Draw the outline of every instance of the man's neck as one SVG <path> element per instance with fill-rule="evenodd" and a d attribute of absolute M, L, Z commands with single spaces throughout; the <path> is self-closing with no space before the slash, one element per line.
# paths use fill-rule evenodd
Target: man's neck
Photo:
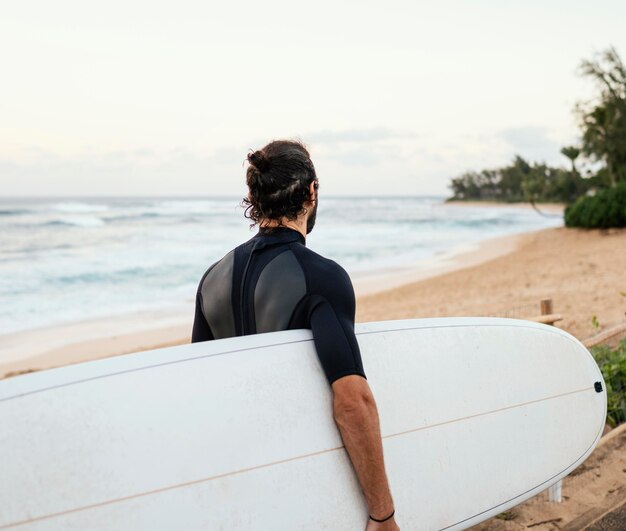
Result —
<path fill-rule="evenodd" d="M 277 220 L 262 220 L 259 225 L 260 228 L 267 228 L 284 227 L 292 229 L 300 233 L 306 240 L 306 220 L 304 217 L 300 217 L 295 220 L 289 220 L 285 218 L 279 221 Z"/>

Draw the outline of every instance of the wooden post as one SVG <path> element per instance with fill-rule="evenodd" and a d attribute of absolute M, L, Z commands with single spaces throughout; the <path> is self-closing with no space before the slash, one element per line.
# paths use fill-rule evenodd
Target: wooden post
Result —
<path fill-rule="evenodd" d="M 557 482 L 548 489 L 549 501 L 558 503 L 562 503 L 562 479 Z M 552 299 L 544 299 L 540 301 L 540 309 L 541 315 L 548 315 L 553 313 L 553 303 Z"/>
<path fill-rule="evenodd" d="M 540 301 L 540 313 L 541 315 L 545 315 L 552 314 L 553 312 L 553 304 L 552 299 L 544 299 Z"/>

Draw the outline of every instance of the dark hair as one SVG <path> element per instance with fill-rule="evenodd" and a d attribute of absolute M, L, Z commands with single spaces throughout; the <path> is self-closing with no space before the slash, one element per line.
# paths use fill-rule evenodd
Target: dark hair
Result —
<path fill-rule="evenodd" d="M 305 211 L 304 203 L 310 200 L 310 183 L 317 179 L 315 170 L 308 151 L 301 141 L 276 140 L 271 142 L 261 149 L 248 154 L 247 159 L 250 164 L 246 172 L 246 179 L 250 195 L 242 200 L 242 204 L 245 208 L 245 217 L 253 221 L 251 226 L 258 224 L 262 219 L 279 220 L 284 217 L 290 220 L 294 220 Z"/>

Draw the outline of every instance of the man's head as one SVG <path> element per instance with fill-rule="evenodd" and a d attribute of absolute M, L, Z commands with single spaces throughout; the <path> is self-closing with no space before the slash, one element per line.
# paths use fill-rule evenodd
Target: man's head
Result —
<path fill-rule="evenodd" d="M 243 203 L 246 207 L 245 216 L 252 221 L 253 225 L 282 224 L 286 221 L 294 221 L 306 218 L 306 233 L 311 232 L 315 223 L 317 208 L 317 179 L 315 169 L 305 145 L 297 141 L 278 140 L 269 143 L 260 150 L 248 154 L 247 159 L 250 164 L 245 175 L 249 191 L 248 197 L 243 199 Z"/>

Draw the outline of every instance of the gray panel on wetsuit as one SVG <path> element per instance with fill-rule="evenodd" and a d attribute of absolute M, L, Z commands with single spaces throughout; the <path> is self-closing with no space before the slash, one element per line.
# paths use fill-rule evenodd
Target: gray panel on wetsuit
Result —
<path fill-rule="evenodd" d="M 257 333 L 286 330 L 295 308 L 299 301 L 306 293 L 306 281 L 304 273 L 300 265 L 292 251 L 285 251 L 272 260 L 263 270 L 257 282 L 254 297 L 254 308 Z"/>
<path fill-rule="evenodd" d="M 236 336 L 231 294 L 232 292 L 232 283 L 234 259 L 234 251 L 231 251 L 219 262 L 214 266 L 204 279 L 201 289 L 203 312 L 208 324 L 216 339 Z"/>

